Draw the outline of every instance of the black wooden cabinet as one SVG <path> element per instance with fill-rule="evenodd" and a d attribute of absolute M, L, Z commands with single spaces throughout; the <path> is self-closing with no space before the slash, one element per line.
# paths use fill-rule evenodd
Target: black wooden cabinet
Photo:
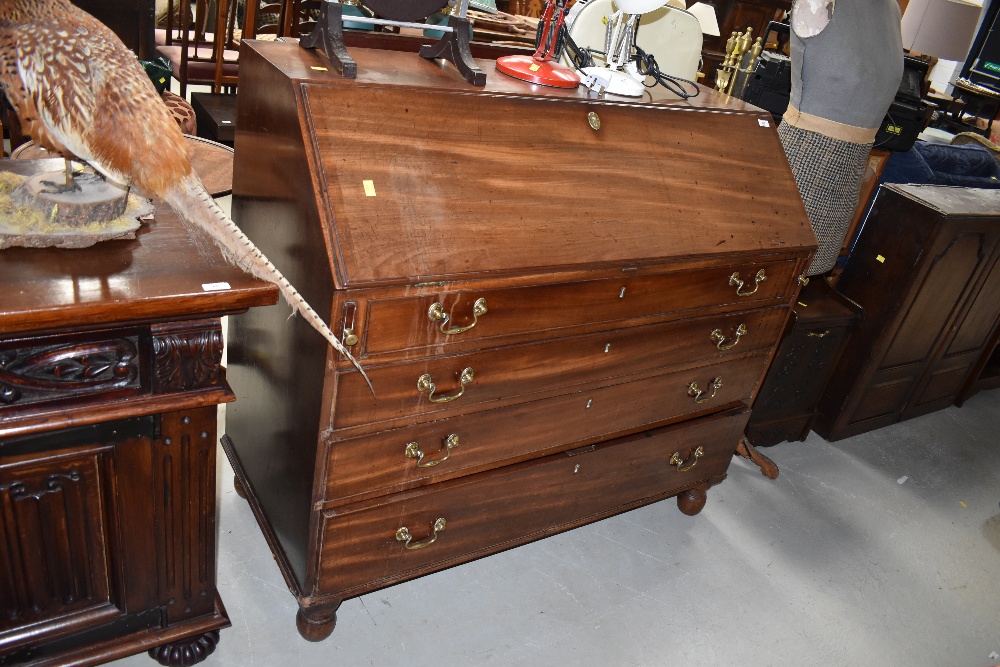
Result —
<path fill-rule="evenodd" d="M 842 351 L 845 338 L 862 317 L 861 308 L 839 293 L 823 279 L 815 278 L 801 290 L 793 309 L 793 314 L 757 398 L 745 434 L 750 443 L 756 447 L 773 445 L 785 441 L 804 440 L 809 433 L 823 389 Z"/>

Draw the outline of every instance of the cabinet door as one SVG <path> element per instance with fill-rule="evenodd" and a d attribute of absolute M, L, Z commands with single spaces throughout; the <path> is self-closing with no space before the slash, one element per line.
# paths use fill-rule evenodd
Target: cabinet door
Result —
<path fill-rule="evenodd" d="M 967 309 L 958 316 L 945 337 L 941 354 L 933 361 L 923 379 L 915 398 L 903 414 L 905 419 L 945 407 L 953 403 L 972 369 L 980 360 L 991 339 L 1000 315 L 997 297 L 1000 292 L 1000 263 L 995 255 L 988 260 L 993 264 L 984 272 L 985 278 L 974 290 L 974 296 L 966 301 Z M 983 234 L 983 250 L 991 250 L 997 246 L 998 234 L 987 235 Z M 984 259 L 979 265 L 987 263 Z"/>
<path fill-rule="evenodd" d="M 86 445 L 46 453 L 42 456 L 22 456 L 0 460 L 0 598 L 3 602 L 0 618 L 0 652 L 30 643 L 36 645 L 40 638 L 50 635 L 62 635 L 106 622 L 111 617 L 121 614 L 117 599 L 117 576 L 112 554 L 117 539 L 113 505 L 114 469 L 111 460 L 113 445 Z"/>

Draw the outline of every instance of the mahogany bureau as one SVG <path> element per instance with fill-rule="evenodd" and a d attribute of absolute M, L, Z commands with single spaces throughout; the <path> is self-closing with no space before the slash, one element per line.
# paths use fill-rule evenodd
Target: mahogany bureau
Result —
<path fill-rule="evenodd" d="M 146 650 L 163 665 L 193 665 L 211 652 L 229 621 L 216 588 L 216 405 L 234 400 L 221 363 L 223 346 L 220 316 L 276 302 L 278 290 L 226 264 L 210 242 L 195 241 L 171 211 L 163 209 L 137 232 L 137 239 L 109 241 L 81 250 L 8 248 L 0 251 L 0 548 L 0 666 L 96 665 Z M 62 159 L 38 161 L 3 161 L 3 170 L 33 172 L 39 162 L 61 171 Z"/>
<path fill-rule="evenodd" d="M 288 43 L 243 43 L 234 176 L 234 217 L 331 324 L 367 371 L 375 394 L 346 358 L 333 354 L 302 321 L 289 328 L 281 308 L 257 309 L 234 323 L 230 345 L 230 375 L 241 398 L 228 413 L 224 447 L 299 607 L 297 625 L 306 639 L 321 640 L 332 631 L 340 601 L 674 495 L 682 511 L 695 515 L 727 468 L 816 243 L 769 114 L 706 89 L 687 103 L 661 92 L 641 100 L 598 98 L 585 91 L 536 88 L 495 73 L 490 61 L 479 61 L 490 76 L 485 89 L 468 86 L 450 66 L 406 53 L 351 48 L 360 73 L 353 81 L 331 72 L 324 56 Z"/>

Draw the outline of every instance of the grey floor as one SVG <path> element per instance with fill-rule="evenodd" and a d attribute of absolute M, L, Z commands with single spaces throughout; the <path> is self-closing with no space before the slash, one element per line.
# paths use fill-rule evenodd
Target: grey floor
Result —
<path fill-rule="evenodd" d="M 299 638 L 294 625 L 295 606 L 246 503 L 234 494 L 228 462 L 220 470 L 219 588 L 233 623 L 204 666 L 409 666 L 524 665 L 528 666 L 819 665 L 983 666 L 1000 664 L 1000 494 L 1000 390 L 979 394 L 964 405 L 832 444 L 813 434 L 803 443 L 785 443 L 765 450 L 782 468 L 778 480 L 767 480 L 751 463 L 735 458 L 726 481 L 710 491 L 707 507 L 696 517 L 683 516 L 671 499 L 494 556 L 344 602 L 337 629 L 327 641 L 315 644 Z M 142 655 L 112 663 L 117 667 L 156 665 Z"/>

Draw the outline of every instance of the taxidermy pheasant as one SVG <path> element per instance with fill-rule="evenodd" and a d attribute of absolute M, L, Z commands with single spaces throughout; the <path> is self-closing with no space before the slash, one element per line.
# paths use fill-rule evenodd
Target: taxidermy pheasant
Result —
<path fill-rule="evenodd" d="M 337 350 L 346 355 L 368 381 L 367 375 L 319 316 L 265 256 L 219 208 L 192 169 L 182 134 L 138 61 L 111 30 L 66 0 L 0 0 L 0 84 L 26 131 L 41 146 L 60 155 L 86 162 L 111 182 L 168 203 L 186 223 L 206 231 L 230 262 L 259 278 L 275 283 L 288 303 Z"/>

